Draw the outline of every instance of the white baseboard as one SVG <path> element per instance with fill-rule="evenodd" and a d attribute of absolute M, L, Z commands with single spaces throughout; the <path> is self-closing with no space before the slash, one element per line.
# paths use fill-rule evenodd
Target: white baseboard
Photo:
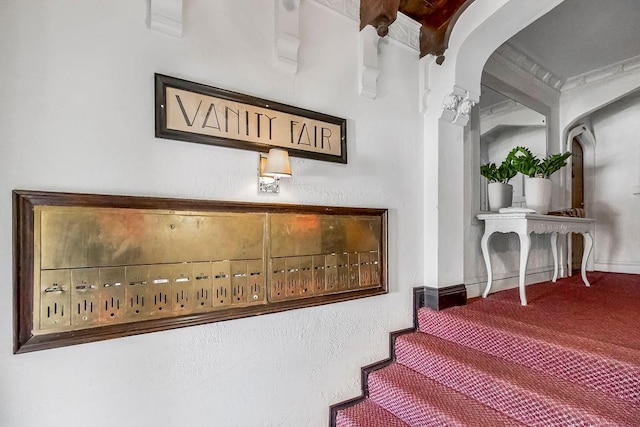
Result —
<path fill-rule="evenodd" d="M 600 262 L 596 261 L 594 264 L 594 269 L 597 271 L 612 272 L 621 273 L 640 274 L 640 264 L 636 263 L 630 263 L 608 262 Z"/>
<path fill-rule="evenodd" d="M 517 288 L 519 284 L 519 279 L 518 272 L 513 272 L 498 278 L 494 278 L 491 289 L 491 293 L 508 289 Z M 525 285 L 552 280 L 553 274 L 553 270 L 546 269 L 533 269 L 533 271 L 529 271 L 525 278 Z M 469 283 L 465 283 L 467 290 L 467 298 L 480 297 L 485 288 L 487 279 L 487 276 L 482 277 L 472 278 Z"/>

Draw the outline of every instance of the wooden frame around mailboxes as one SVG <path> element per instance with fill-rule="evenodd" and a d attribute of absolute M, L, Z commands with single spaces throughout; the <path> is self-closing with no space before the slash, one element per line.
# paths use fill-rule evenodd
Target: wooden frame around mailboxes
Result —
<path fill-rule="evenodd" d="M 387 209 L 289 205 L 104 195 L 25 191 L 15 190 L 13 195 L 14 241 L 14 353 L 21 353 L 183 327 L 332 303 L 387 293 Z M 266 215 L 271 229 L 292 230 L 286 241 L 300 231 L 299 243 L 294 243 L 292 252 L 309 254 L 300 248 L 309 237 L 304 234 L 309 228 L 317 226 L 318 218 L 328 221 L 343 221 L 346 227 L 325 227 L 333 229 L 329 235 L 323 236 L 320 244 L 330 252 L 334 250 L 336 242 L 368 240 L 367 248 L 371 248 L 372 234 L 378 248 L 375 257 L 365 251 L 355 254 L 358 244 L 343 246 L 356 255 L 355 265 L 351 253 L 323 255 L 341 268 L 356 269 L 360 281 L 346 286 L 342 282 L 330 289 L 327 278 L 326 289 L 292 297 L 276 295 L 275 276 L 279 269 L 295 271 L 287 261 L 285 246 L 271 242 L 266 226 L 264 236 L 264 294 L 262 299 L 224 308 L 200 312 L 190 312 L 115 324 L 96 323 L 91 326 L 72 330 L 52 329 L 51 333 L 40 330 L 34 319 L 43 313 L 42 306 L 38 306 L 45 284 L 41 274 L 47 267 L 40 263 L 42 257 L 58 259 L 68 252 L 69 246 L 59 246 L 56 239 L 45 239 L 43 231 L 35 229 L 43 220 L 42 212 L 54 212 L 56 218 L 67 218 L 65 212 L 83 212 L 83 208 L 102 212 L 114 212 L 120 217 L 135 212 L 169 215 L 202 213 L 202 215 Z M 73 239 L 73 233 L 81 234 L 87 230 L 85 221 L 85 228 L 59 227 L 61 240 Z M 374 273 L 374 260 L 379 277 L 377 282 L 364 283 L 363 267 Z M 173 220 L 164 223 L 164 233 L 180 231 L 181 223 Z M 95 245 L 89 248 L 71 247 L 83 259 L 95 250 Z M 300 256 L 299 266 L 301 283 L 304 266 Z M 113 261 L 108 260 L 99 265 L 112 268 Z M 111 230 L 114 226 L 107 221 L 103 230 Z M 49 247 L 49 256 L 43 251 L 40 245 Z M 66 284 L 73 291 L 76 284 L 71 281 Z M 93 282 L 85 282 L 81 288 L 89 288 Z M 156 229 L 150 229 L 148 235 L 156 236 Z M 79 264 L 78 271 L 91 270 Z M 95 244 L 95 238 L 83 240 Z M 352 219 L 357 226 L 349 229 Z M 367 226 L 371 230 L 358 234 Z M 358 267 L 358 255 L 363 264 Z M 173 260 L 162 258 L 161 263 Z M 96 281 L 96 285 L 101 288 L 102 282 Z M 320 268 L 325 268 L 321 257 Z M 73 306 L 67 302 L 69 312 Z M 74 225 L 65 219 L 64 224 Z M 293 223 L 288 215 L 295 217 Z M 178 258 L 175 262 L 186 262 Z M 52 291 L 63 291 L 59 288 Z"/>

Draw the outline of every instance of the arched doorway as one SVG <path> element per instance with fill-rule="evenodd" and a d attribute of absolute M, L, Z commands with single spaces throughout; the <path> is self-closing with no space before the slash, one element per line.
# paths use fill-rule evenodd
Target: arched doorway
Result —
<path fill-rule="evenodd" d="M 573 153 L 567 172 L 570 185 L 571 208 L 581 208 L 585 210 L 585 216 L 591 218 L 595 217 L 594 201 L 595 197 L 595 137 L 585 124 L 581 124 L 569 130 L 566 140 L 566 150 Z M 571 261 L 571 271 L 566 272 L 570 274 L 574 271 L 579 271 L 582 256 L 583 244 L 582 236 L 573 235 L 572 239 L 568 243 L 568 256 Z M 593 258 L 591 256 L 587 270 L 593 270 Z M 593 252 L 595 253 L 596 240 L 594 235 L 594 247 Z"/>
<path fill-rule="evenodd" d="M 572 139 L 571 144 L 571 150 L 572 154 L 571 159 L 571 201 L 572 199 L 571 208 L 584 209 L 584 168 L 583 149 L 577 137 Z M 574 233 L 572 236 L 572 241 L 571 245 L 572 249 L 571 264 L 571 274 L 576 271 L 580 271 L 583 248 L 583 237 Z"/>

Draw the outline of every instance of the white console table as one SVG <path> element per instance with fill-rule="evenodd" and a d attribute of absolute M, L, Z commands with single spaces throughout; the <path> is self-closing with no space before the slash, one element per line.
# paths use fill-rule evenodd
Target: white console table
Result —
<path fill-rule="evenodd" d="M 550 234 L 551 247 L 554 261 L 554 273 L 552 281 L 556 282 L 558 275 L 558 261 L 557 238 L 558 234 L 579 233 L 584 236 L 584 247 L 581 268 L 581 273 L 584 284 L 590 286 L 586 276 L 586 265 L 593 243 L 592 236 L 595 219 L 542 215 L 527 213 L 492 213 L 490 214 L 478 214 L 477 218 L 485 222 L 485 231 L 480 243 L 487 270 L 488 276 L 487 284 L 483 294 L 484 299 L 489 294 L 492 284 L 493 277 L 489 249 L 489 239 L 495 233 L 517 233 L 520 240 L 520 260 L 519 283 L 520 299 L 523 306 L 527 305 L 525 286 L 526 269 L 530 247 L 530 233 L 545 234 Z"/>

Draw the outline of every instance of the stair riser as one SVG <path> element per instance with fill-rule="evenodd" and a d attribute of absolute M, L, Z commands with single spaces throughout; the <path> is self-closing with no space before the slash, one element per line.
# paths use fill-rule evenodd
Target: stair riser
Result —
<path fill-rule="evenodd" d="M 539 394 L 516 383 L 506 382 L 492 376 L 488 373 L 460 363 L 450 357 L 432 352 L 426 348 L 409 345 L 403 340 L 399 340 L 396 344 L 396 352 L 397 362 L 476 400 L 525 424 L 532 426 L 565 425 L 586 425 L 581 422 L 587 425 L 612 425 L 612 421 L 594 413 L 590 413 L 587 407 L 568 407 L 566 402 L 560 401 L 548 396 Z"/>
<path fill-rule="evenodd" d="M 430 406 L 428 402 L 421 401 L 416 399 L 403 389 L 381 380 L 375 375 L 369 376 L 369 390 L 370 394 L 369 398 L 374 402 L 408 424 L 414 426 L 452 427 L 456 426 L 465 427 L 451 417 L 436 408 Z"/>

